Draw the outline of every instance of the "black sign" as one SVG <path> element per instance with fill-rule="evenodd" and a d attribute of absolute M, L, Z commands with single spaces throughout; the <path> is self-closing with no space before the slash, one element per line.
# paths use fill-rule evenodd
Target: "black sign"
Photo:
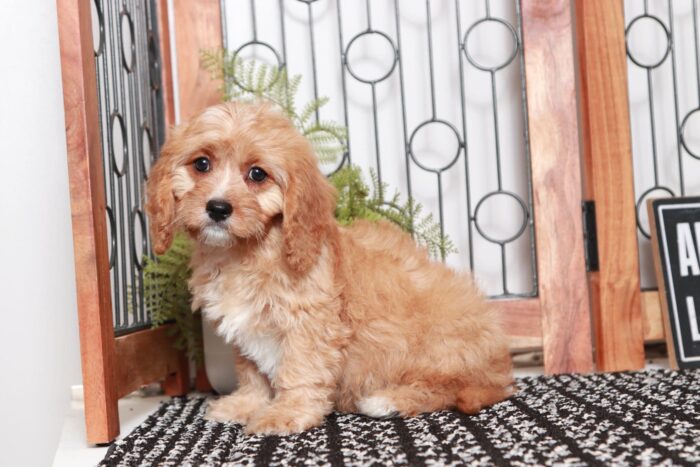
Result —
<path fill-rule="evenodd" d="M 700 367 L 700 197 L 688 198 L 662 199 L 650 201 L 650 223 L 652 223 L 652 238 L 655 254 L 655 261 L 664 318 L 669 354 L 680 368 Z M 673 347 L 671 348 L 671 335 Z"/>

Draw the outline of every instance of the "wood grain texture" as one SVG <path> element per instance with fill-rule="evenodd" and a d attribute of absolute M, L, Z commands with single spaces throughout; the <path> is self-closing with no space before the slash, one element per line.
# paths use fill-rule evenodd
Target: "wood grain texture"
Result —
<path fill-rule="evenodd" d="M 221 13 L 219 0 L 173 0 L 176 42 L 180 120 L 185 121 L 201 110 L 209 106 L 220 102 L 222 98 L 220 90 L 220 84 L 210 79 L 210 73 L 202 68 L 200 62 L 200 55 L 203 50 L 222 48 Z"/>
<path fill-rule="evenodd" d="M 532 299 L 510 300 L 498 300 L 491 303 L 498 309 L 501 323 L 504 330 L 508 336 L 510 348 L 512 352 L 521 352 L 541 349 L 543 344 L 542 333 L 542 318 L 539 299 L 533 298 Z"/>
<path fill-rule="evenodd" d="M 159 0 L 157 15 L 158 19 L 160 58 L 161 70 L 162 77 L 161 81 L 164 110 L 166 126 L 168 129 L 175 124 L 175 110 L 174 89 L 172 71 L 173 71 L 171 53 L 170 22 L 168 16 L 168 0 Z"/>
<path fill-rule="evenodd" d="M 629 120 L 623 9 L 622 0 L 575 0 L 581 97 L 582 135 L 587 196 L 595 201 L 597 217 L 597 232 L 600 267 L 595 279 L 598 283 L 592 294 L 597 368 L 604 371 L 614 371 L 638 369 L 644 366 L 644 332 L 641 306 L 632 159 Z"/>
<path fill-rule="evenodd" d="M 119 397 L 123 397 L 143 385 L 170 378 L 169 395 L 181 395 L 186 393 L 189 388 L 188 370 L 182 367 L 183 363 L 187 366 L 187 362 L 182 353 L 174 350 L 174 339 L 170 334 L 172 325 L 165 325 L 157 328 L 142 330 L 115 338 L 115 346 L 118 357 L 115 367 L 115 385 Z"/>
<path fill-rule="evenodd" d="M 644 339 L 645 343 L 664 341 L 665 337 L 660 294 L 658 291 L 642 291 L 641 298 L 643 319 Z"/>
<path fill-rule="evenodd" d="M 115 356 L 110 285 L 103 172 L 95 65 L 92 38 L 90 2 L 78 0 L 57 0 L 57 6 L 62 73 L 72 222 L 74 247 L 78 311 L 87 441 L 92 444 L 111 442 L 119 433 L 119 422 L 117 406 L 117 391 L 113 381 Z"/>
<path fill-rule="evenodd" d="M 583 247 L 581 204 L 582 199 L 577 114 L 577 108 L 571 7 L 569 0 L 521 0 L 523 43 L 532 170 L 534 212 L 540 306 L 542 313 L 543 352 L 546 373 L 583 372 L 592 371 L 592 347 L 590 327 L 589 303 Z"/>
<path fill-rule="evenodd" d="M 653 198 L 647 201 L 647 209 L 649 221 L 654 267 L 659 289 L 658 293 L 660 308 L 664 330 L 669 363 L 670 367 L 675 370 L 679 369 L 675 348 L 668 307 L 668 299 L 666 293 L 665 281 L 658 240 L 658 234 L 653 207 Z"/>

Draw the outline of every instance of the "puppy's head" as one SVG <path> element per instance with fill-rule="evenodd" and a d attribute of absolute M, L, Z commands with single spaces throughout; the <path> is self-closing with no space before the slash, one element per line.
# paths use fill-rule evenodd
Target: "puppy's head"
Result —
<path fill-rule="evenodd" d="M 309 143 L 295 128 L 289 120 L 267 103 L 226 103 L 209 108 L 188 122 L 174 129 L 151 172 L 147 186 L 147 211 L 150 217 L 150 231 L 155 252 L 161 254 L 169 248 L 175 230 L 183 229 L 201 243 L 211 247 L 230 248 L 241 240 L 264 237 L 268 224 L 281 216 L 284 241 L 284 257 L 290 267 L 299 272 L 307 270 L 317 259 L 325 237 L 333 226 L 334 190 L 319 170 Z"/>

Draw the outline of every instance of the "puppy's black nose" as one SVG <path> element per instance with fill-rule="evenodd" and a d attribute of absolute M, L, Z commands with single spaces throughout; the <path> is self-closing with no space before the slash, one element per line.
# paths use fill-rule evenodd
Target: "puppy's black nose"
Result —
<path fill-rule="evenodd" d="M 233 211 L 232 205 L 226 201 L 220 200 L 209 200 L 206 205 L 206 210 L 208 214 L 211 219 L 218 222 L 226 219 L 230 216 Z"/>

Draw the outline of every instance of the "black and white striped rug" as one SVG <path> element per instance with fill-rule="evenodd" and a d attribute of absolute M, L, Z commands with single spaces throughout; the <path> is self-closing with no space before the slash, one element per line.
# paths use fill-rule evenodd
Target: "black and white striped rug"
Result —
<path fill-rule="evenodd" d="M 646 372 L 525 378 L 518 381 L 520 389 L 517 395 L 474 416 L 448 411 L 426 414 L 414 418 L 377 420 L 354 414 L 332 414 L 323 426 L 297 435 L 282 437 L 245 436 L 238 425 L 203 421 L 207 399 L 202 397 L 176 398 L 168 402 L 123 440 L 115 442 L 100 465 L 158 465 L 169 466 L 192 465 L 357 465 L 551 465 L 700 465 L 700 371 L 672 371 L 655 370 Z"/>

